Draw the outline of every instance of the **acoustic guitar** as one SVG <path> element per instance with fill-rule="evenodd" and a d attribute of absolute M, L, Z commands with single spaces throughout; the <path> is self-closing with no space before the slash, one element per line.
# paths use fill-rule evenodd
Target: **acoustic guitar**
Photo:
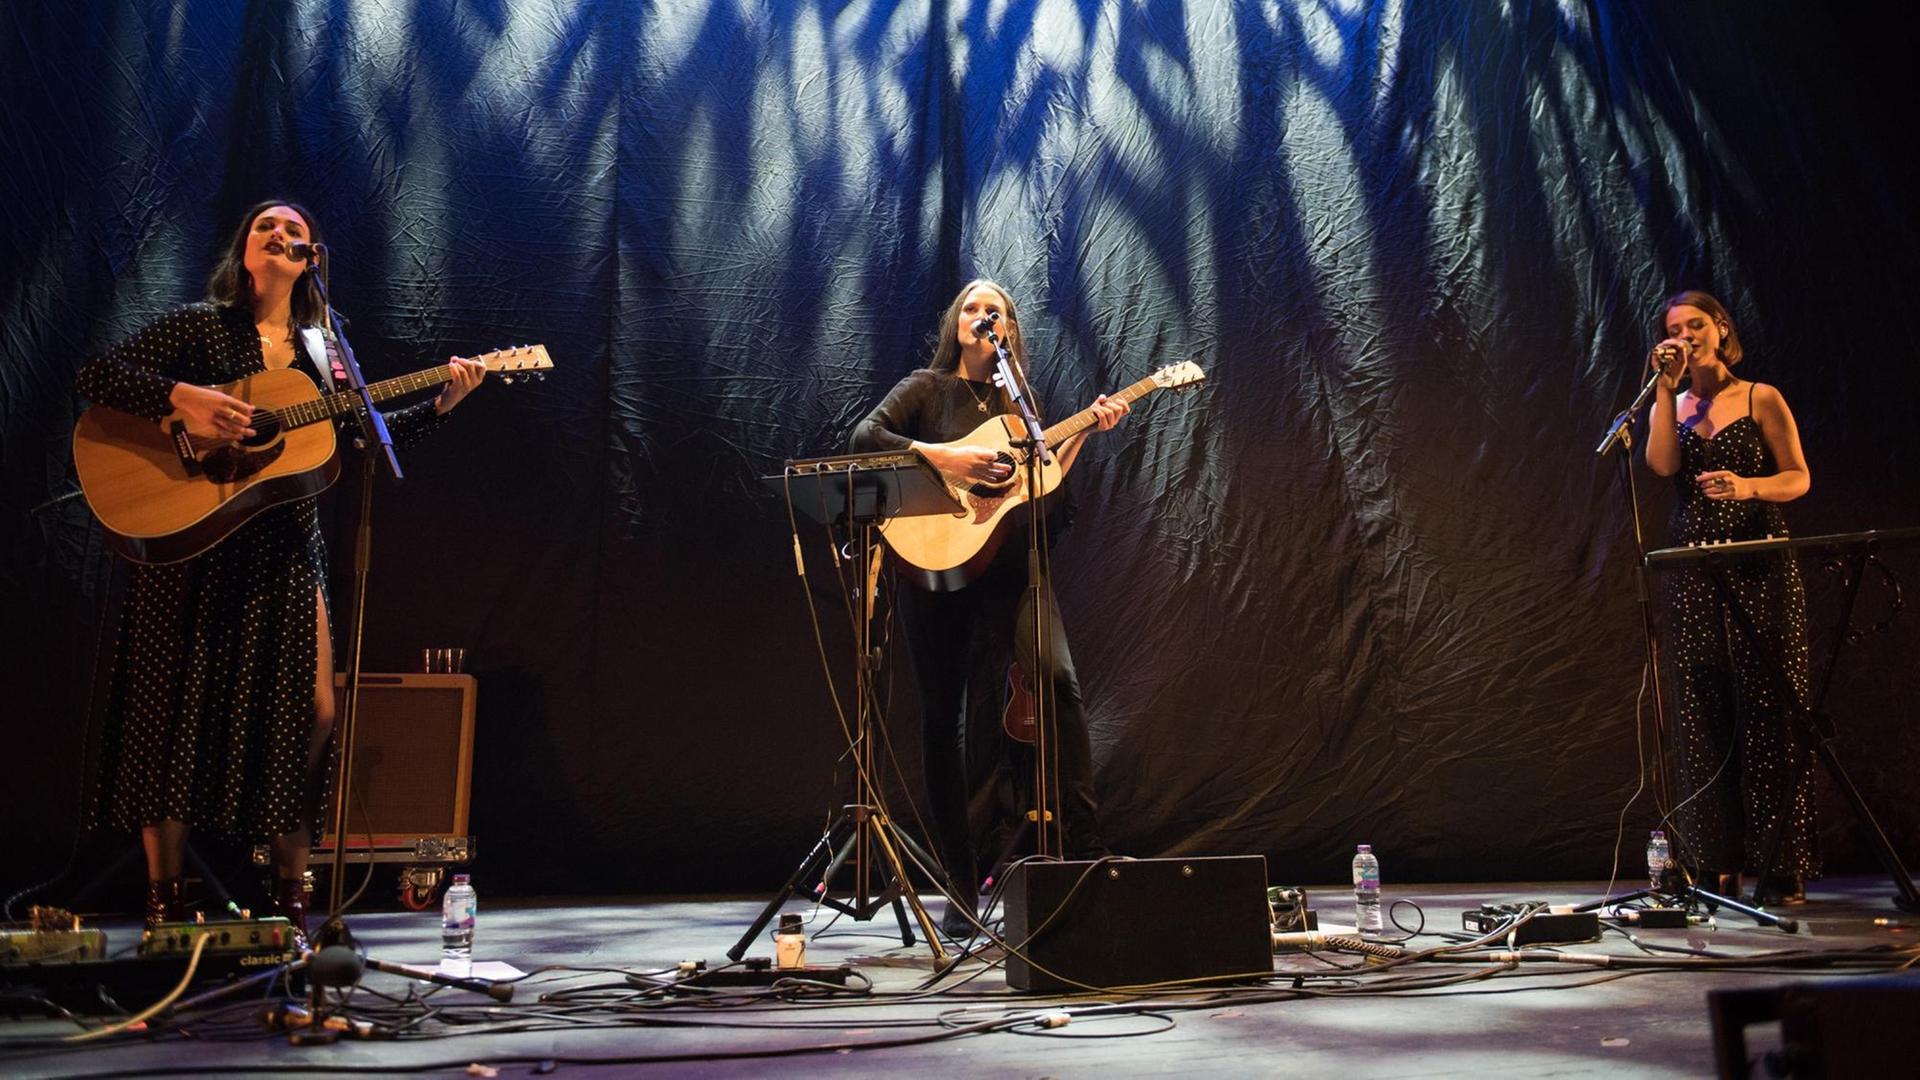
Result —
<path fill-rule="evenodd" d="M 272 369 L 217 388 L 254 406 L 250 425 L 257 434 L 240 442 L 191 435 L 176 414 L 155 422 L 105 406 L 92 406 L 80 416 L 73 437 L 73 456 L 84 496 L 103 526 L 109 548 L 142 564 L 178 562 L 201 554 L 265 508 L 317 494 L 338 478 L 334 417 L 351 414 L 362 401 L 355 391 L 323 393 L 300 369 Z M 521 376 L 538 377 L 553 366 L 543 345 L 496 350 L 475 358 L 510 382 Z M 449 364 L 440 365 L 367 386 L 375 403 L 438 386 L 452 378 Z"/>
<path fill-rule="evenodd" d="M 941 476 L 961 509 L 953 513 L 891 517 L 878 528 L 909 582 L 931 591 L 954 591 L 976 580 L 990 564 L 1009 525 L 1026 519 L 1022 510 L 1056 490 L 1065 474 L 1055 455 L 1041 465 L 1038 493 L 1028 491 L 1027 450 L 1011 446 L 1025 435 L 1019 418 L 1002 414 L 988 420 L 966 436 L 945 446 L 973 445 L 997 450 L 1000 461 L 1013 465 L 1011 478 L 997 483 L 957 481 Z M 1190 361 L 1170 365 L 1110 396 L 1108 400 L 1135 401 L 1158 389 L 1184 389 L 1199 385 L 1207 377 L 1197 365 Z M 1096 424 L 1097 415 L 1090 407 L 1045 429 L 1045 443 L 1051 450 Z"/>

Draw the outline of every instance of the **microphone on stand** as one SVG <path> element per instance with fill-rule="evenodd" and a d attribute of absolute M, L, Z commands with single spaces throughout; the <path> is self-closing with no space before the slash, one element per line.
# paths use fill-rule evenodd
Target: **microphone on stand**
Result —
<path fill-rule="evenodd" d="M 1658 368 L 1651 374 L 1631 404 L 1615 418 L 1607 433 L 1595 449 L 1596 455 L 1603 455 L 1612 447 L 1631 418 L 1648 401 L 1669 366 L 1676 361 L 1684 362 L 1688 350 L 1684 344 L 1669 339 L 1654 346 L 1652 356 L 1660 361 Z"/>
<path fill-rule="evenodd" d="M 998 322 L 999 316 L 997 312 L 991 312 L 986 316 L 975 320 L 971 325 L 972 332 L 978 337 L 989 337 L 993 332 L 994 325 Z"/>
<path fill-rule="evenodd" d="M 310 243 L 302 241 L 294 241 L 287 246 L 286 254 L 290 260 L 310 263 L 326 253 L 325 245 Z"/>

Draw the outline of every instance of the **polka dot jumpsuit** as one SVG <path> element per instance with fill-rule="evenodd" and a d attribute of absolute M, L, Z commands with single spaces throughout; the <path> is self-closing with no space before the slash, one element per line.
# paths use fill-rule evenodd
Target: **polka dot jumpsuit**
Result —
<path fill-rule="evenodd" d="M 1770 825 L 1778 818 L 1786 831 L 1772 872 L 1814 877 L 1820 870 L 1813 829 L 1812 784 L 1814 764 L 1791 734 L 1791 716 L 1807 700 L 1809 658 L 1803 585 L 1797 563 L 1789 553 L 1726 560 L 1713 567 L 1693 563 L 1666 574 L 1667 620 L 1677 708 L 1674 798 L 1694 797 L 1678 811 L 1683 836 L 1706 870 L 1761 872 L 1772 838 Z M 1723 469 L 1742 476 L 1766 476 L 1778 471 L 1751 410 L 1754 385 L 1749 385 L 1749 412 L 1707 439 L 1679 424 L 1681 467 L 1674 479 L 1677 498 L 1670 529 L 1674 544 L 1788 536 L 1780 505 L 1760 500 L 1710 500 L 1693 479 L 1704 471 Z M 1798 753 L 1802 773 L 1789 798 L 1782 797 Z"/>
<path fill-rule="evenodd" d="M 319 825 L 328 781 L 315 790 L 306 765 L 314 729 L 317 599 L 326 580 L 326 557 L 314 498 L 264 510 L 204 554 L 178 564 L 132 565 L 121 616 L 94 823 L 126 831 L 170 819 L 244 840 L 262 840 Z M 168 395 L 177 380 L 203 385 L 222 384 L 265 370 L 261 344 L 249 311 L 201 303 L 162 317 L 123 344 L 82 366 L 75 387 L 90 401 L 156 420 L 169 413 Z M 416 439 L 439 420 L 430 400 L 392 412 L 389 419 L 396 441 Z M 320 379 L 303 356 L 295 364 Z"/>

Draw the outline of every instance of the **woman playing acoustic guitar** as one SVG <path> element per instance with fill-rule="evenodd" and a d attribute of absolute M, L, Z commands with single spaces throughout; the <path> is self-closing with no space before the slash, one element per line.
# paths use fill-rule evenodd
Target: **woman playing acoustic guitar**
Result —
<path fill-rule="evenodd" d="M 324 547 L 313 497 L 264 509 L 206 552 L 179 563 L 131 565 L 117 649 L 97 804 L 91 809 L 97 824 L 141 833 L 148 869 L 147 924 L 185 917 L 181 867 L 188 829 L 197 826 L 243 840 L 270 840 L 276 866 L 275 907 L 304 931 L 306 865 L 333 762 L 333 677 Z M 157 421 L 170 416 L 201 438 L 238 440 L 253 436 L 249 403 L 212 387 L 273 368 L 298 367 L 325 388 L 324 357 L 308 356 L 310 336 L 299 333 L 324 321 L 321 299 L 293 245 L 321 239 L 311 214 L 293 203 L 270 201 L 255 206 L 243 216 L 209 282 L 208 300 L 165 315 L 80 370 L 75 388 L 94 403 Z M 416 440 L 479 384 L 487 368 L 477 361 L 453 360 L 450 380 L 437 398 L 389 414 L 395 441 Z"/>
<path fill-rule="evenodd" d="M 957 591 L 937 592 L 903 589 L 900 594 L 921 701 L 924 763 L 935 841 L 957 894 L 942 919 L 942 932 L 957 938 L 972 935 L 971 908 L 976 906 L 979 877 L 969 824 L 965 724 L 969 660 L 975 635 L 987 634 L 1002 642 L 1011 634 L 1015 658 L 1030 673 L 1036 665 L 1025 558 L 1029 546 L 1021 532 L 1008 538 L 983 576 Z M 997 317 L 997 331 L 1023 372 L 1027 356 L 1013 300 L 994 283 L 977 279 L 963 288 L 944 313 L 929 366 L 905 377 L 858 426 L 851 441 L 855 451 L 916 449 L 952 481 L 996 484 L 1010 480 L 1013 466 L 994 449 L 959 442 L 994 415 L 1013 411 L 1006 395 L 991 381 L 997 355 L 993 343 L 973 327 L 978 320 Z M 1066 851 L 1076 858 L 1107 854 L 1099 829 L 1091 773 L 1091 753 L 1079 686 L 1059 614 L 1048 593 L 1051 632 L 1047 659 L 1057 725 L 1057 748 Z M 1103 396 L 1094 404 L 1098 430 L 1109 430 L 1129 412 L 1128 403 Z M 1074 438 L 1055 450 L 1063 465 L 1070 465 L 1085 440 Z"/>

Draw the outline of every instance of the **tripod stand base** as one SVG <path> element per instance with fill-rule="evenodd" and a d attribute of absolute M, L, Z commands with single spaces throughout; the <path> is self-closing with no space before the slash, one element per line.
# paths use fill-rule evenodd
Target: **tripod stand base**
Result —
<path fill-rule="evenodd" d="M 1641 889 L 1575 907 L 1576 912 L 1602 910 L 1635 900 L 1650 898 L 1658 900 L 1669 906 L 1679 906 L 1691 910 L 1697 906 L 1703 907 L 1709 915 L 1723 907 L 1746 915 L 1760 925 L 1773 927 L 1788 933 L 1797 933 L 1799 926 L 1798 920 L 1775 915 L 1764 910 L 1692 885 L 1685 885 L 1676 889 Z"/>
<path fill-rule="evenodd" d="M 909 907 L 928 943 L 936 966 L 944 965 L 948 959 L 932 921 L 910 885 L 898 849 L 904 845 L 924 867 L 936 864 L 912 839 L 896 829 L 882 811 L 872 806 L 857 804 L 844 807 L 789 878 L 726 956 L 739 962 L 790 896 L 821 904 L 861 922 L 870 920 L 881 910 L 891 905 L 897 920 L 903 946 L 917 943 L 908 916 Z M 857 852 L 877 849 L 885 875 L 883 888 L 870 895 L 865 888 L 868 866 L 855 865 L 853 872 L 859 877 L 851 900 L 839 900 L 831 896 L 832 880 Z M 818 886 L 807 892 L 801 886 L 819 872 Z"/>

